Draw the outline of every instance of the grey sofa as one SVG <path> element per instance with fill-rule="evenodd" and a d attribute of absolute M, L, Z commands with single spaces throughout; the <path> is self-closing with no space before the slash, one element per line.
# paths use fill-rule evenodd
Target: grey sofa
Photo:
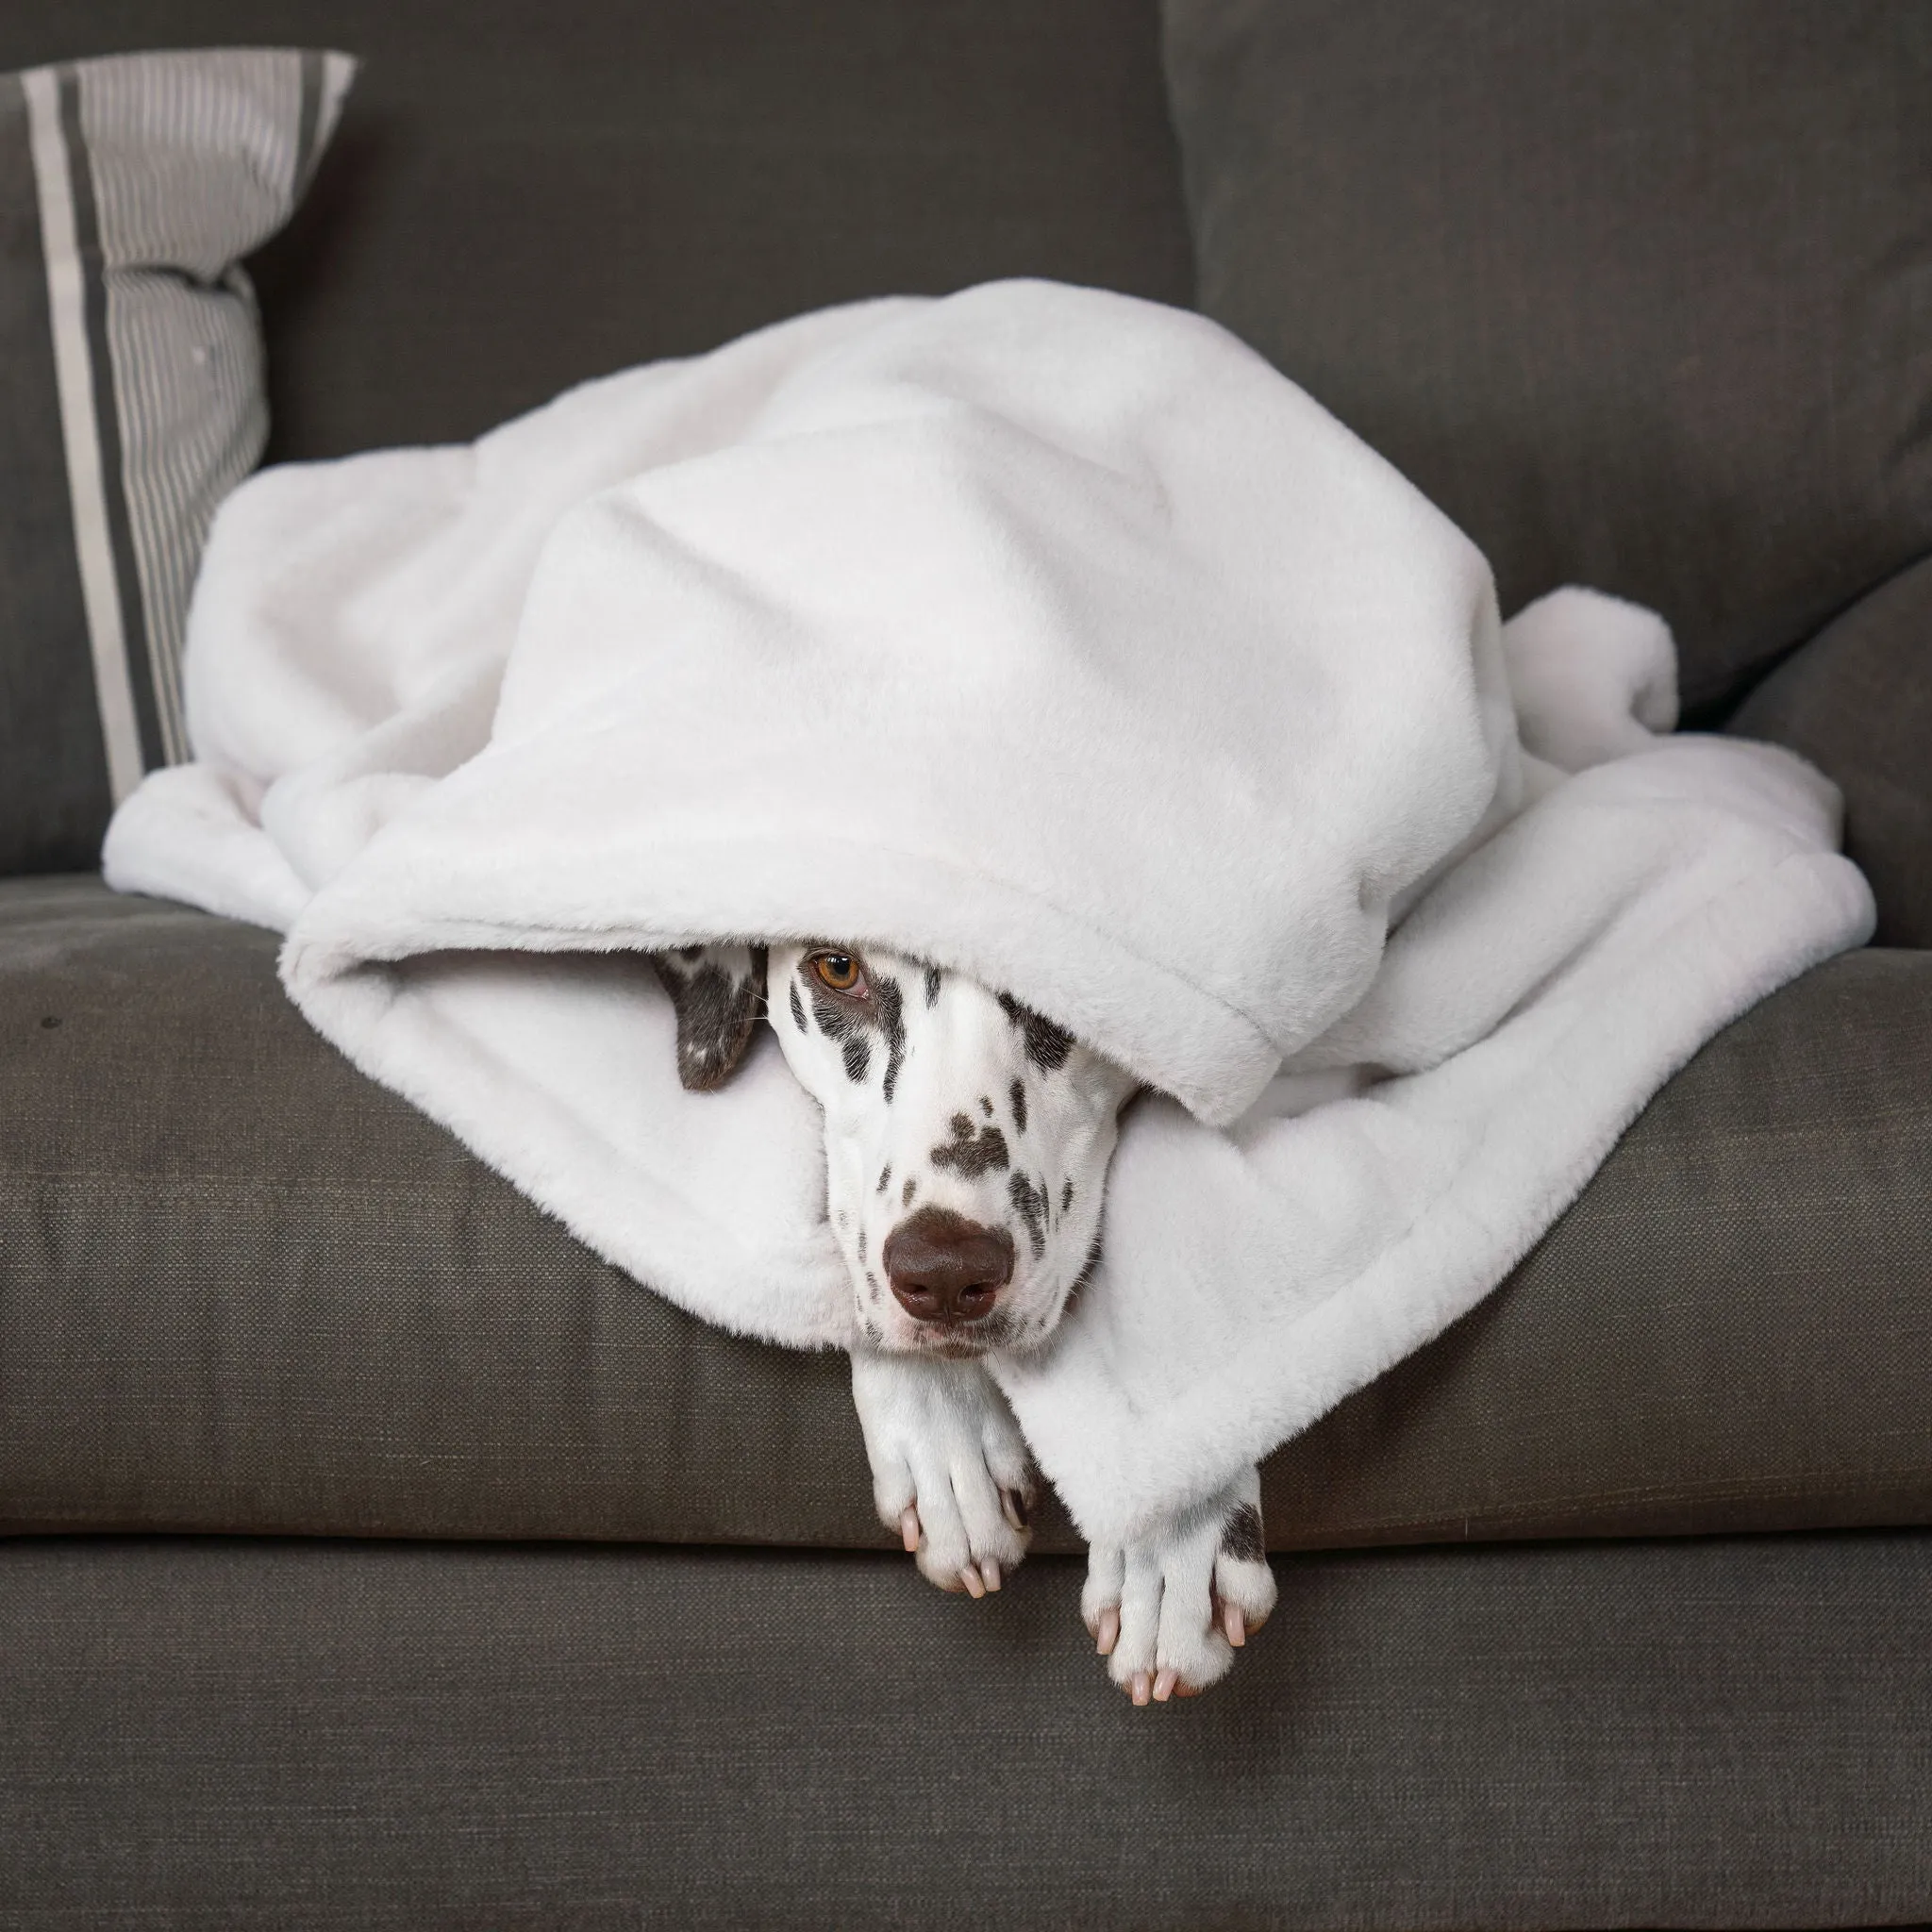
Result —
<path fill-rule="evenodd" d="M 258 259 L 280 459 L 470 435 L 574 380 L 847 296 L 1041 273 L 1209 307 L 1419 477 L 1495 557 L 1507 608 L 1568 576 L 1646 598 L 1677 621 L 1692 722 L 1791 742 L 1846 788 L 1850 844 L 1879 890 L 1882 943 L 1812 973 L 1729 1028 L 1666 1088 L 1545 1241 L 1474 1315 L 1271 1458 L 1264 1484 L 1283 1605 L 1226 1686 L 1189 1706 L 1137 1712 L 1108 1687 L 1077 1619 L 1078 1538 L 1049 1507 L 1030 1562 L 986 1604 L 934 1593 L 875 1524 L 841 1358 L 779 1354 L 705 1328 L 595 1259 L 429 1123 L 341 1063 L 279 994 L 273 935 L 107 891 L 86 871 L 0 880 L 0 1925 L 1827 1926 L 1932 1923 L 1932 16 L 1916 6 L 1174 0 L 80 0 L 0 13 L 0 67 L 121 48 L 240 42 L 346 46 L 367 66 L 306 208 Z"/>

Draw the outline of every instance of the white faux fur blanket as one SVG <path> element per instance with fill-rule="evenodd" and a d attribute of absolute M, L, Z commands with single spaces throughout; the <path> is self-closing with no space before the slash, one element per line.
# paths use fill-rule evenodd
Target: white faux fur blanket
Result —
<path fill-rule="evenodd" d="M 233 495 L 218 519 L 191 618 L 187 706 L 197 763 L 151 775 L 113 822 L 108 879 L 285 930 L 284 983 L 308 1020 L 371 1075 L 413 1099 L 612 1261 L 704 1318 L 793 1345 L 853 1341 L 853 1304 L 827 1225 L 816 1114 L 768 1039 L 724 1091 L 694 1096 L 676 1083 L 668 1001 L 631 953 L 710 938 L 829 938 L 912 952 L 1013 992 L 1158 1089 L 1129 1109 L 1109 1188 L 1103 1272 L 1044 1351 L 992 1363 L 1035 1453 L 1090 1537 L 1113 1541 L 1208 1493 L 1472 1307 L 1543 1233 L 1657 1087 L 1714 1032 L 1782 982 L 1870 932 L 1869 892 L 1836 847 L 1836 795 L 1797 758 L 1734 740 L 1674 737 L 1674 654 L 1660 620 L 1586 591 L 1558 592 L 1500 628 L 1485 560 L 1427 501 L 1300 391 L 1205 319 L 1089 290 L 1018 282 L 810 314 L 694 360 L 651 365 L 586 386 L 465 447 L 400 451 L 264 473 Z"/>

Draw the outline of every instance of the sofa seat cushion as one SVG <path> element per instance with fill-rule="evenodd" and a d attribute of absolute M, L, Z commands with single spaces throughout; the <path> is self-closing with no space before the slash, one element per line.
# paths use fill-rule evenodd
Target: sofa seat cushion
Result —
<path fill-rule="evenodd" d="M 22 1540 L 0 1556 L 0 1831 L 9 1928 L 271 1927 L 276 1932 L 635 1932 L 638 1927 L 936 1932 L 1467 1927 L 1922 1925 L 1932 1918 L 1932 1534 L 1900 1533 L 1321 1555 L 1284 1568 L 1281 1606 L 1224 1688 L 1162 1717 L 1114 1693 L 1077 1620 L 1078 1566 L 1036 1562 L 990 1603 L 942 1598 L 893 1556 L 158 1539 Z"/>
<path fill-rule="evenodd" d="M 305 1025 L 275 982 L 274 935 L 69 877 L 0 883 L 0 1530 L 130 1529 L 880 1545 L 843 1357 L 782 1352 L 707 1327 L 607 1266 L 407 1104 L 364 1079 Z M 1460 1324 L 1270 1459 L 1267 1525 L 1275 1547 L 1932 1523 L 1932 954 L 1872 951 L 1841 958 L 1786 990 L 1714 1041 L 1654 1103 L 1585 1194 L 1508 1282 Z M 1077 1546 L 1065 1519 L 1047 1513 L 1041 1546 Z"/>

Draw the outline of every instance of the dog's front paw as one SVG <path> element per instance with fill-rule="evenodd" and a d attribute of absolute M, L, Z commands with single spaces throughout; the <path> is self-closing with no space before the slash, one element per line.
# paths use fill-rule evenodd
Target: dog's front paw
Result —
<path fill-rule="evenodd" d="M 1082 1615 L 1115 1684 L 1128 1691 L 1137 1706 L 1196 1694 L 1227 1674 L 1236 1651 L 1274 1608 L 1276 1589 L 1263 1541 L 1258 1471 L 1252 1470 L 1208 1503 L 1174 1519 L 1160 1533 L 1124 1547 L 1093 1545 L 1082 1602 Z"/>
<path fill-rule="evenodd" d="M 901 1536 L 923 1574 L 941 1588 L 979 1597 L 1001 1587 L 1002 1574 L 1018 1565 L 1027 1550 L 1033 1486 L 1025 1445 L 1002 1394 L 978 1364 L 857 1352 L 852 1356 L 854 1393 L 873 1474 L 875 1503 L 883 1522 Z"/>

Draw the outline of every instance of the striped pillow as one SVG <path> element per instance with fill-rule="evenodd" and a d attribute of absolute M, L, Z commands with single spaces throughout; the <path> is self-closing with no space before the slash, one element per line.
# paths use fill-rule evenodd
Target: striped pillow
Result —
<path fill-rule="evenodd" d="M 268 432 L 262 351 L 252 287 L 238 260 L 277 230 L 292 212 L 338 115 L 356 64 L 345 56 L 263 49 L 125 55 L 0 75 L 0 874 L 93 867 L 108 814 L 150 768 L 187 757 L 179 673 L 185 610 L 206 530 L 220 501 L 258 462 Z"/>

